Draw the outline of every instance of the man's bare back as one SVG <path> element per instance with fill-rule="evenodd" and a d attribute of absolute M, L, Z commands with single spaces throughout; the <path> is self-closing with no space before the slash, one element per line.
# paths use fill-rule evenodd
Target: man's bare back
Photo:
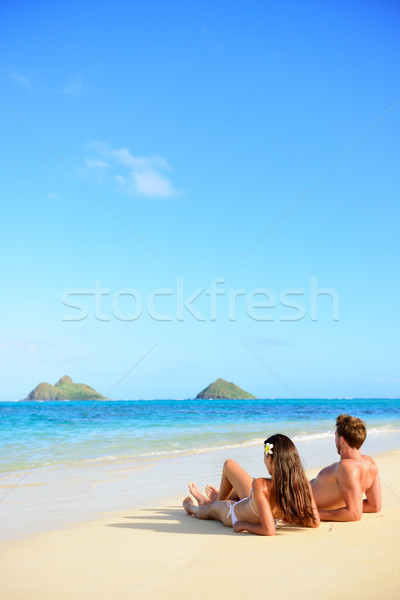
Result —
<path fill-rule="evenodd" d="M 344 459 L 329 466 L 320 471 L 316 478 L 311 481 L 313 494 L 319 509 L 323 509 L 332 510 L 344 507 L 345 503 L 340 486 L 341 479 L 352 473 L 353 477 L 359 482 L 359 486 L 362 494 L 366 493 L 372 486 L 378 474 L 378 468 L 375 462 L 367 455 L 362 455 L 361 460 L 351 459 Z"/>
<path fill-rule="evenodd" d="M 343 435 L 339 435 L 337 430 L 335 436 L 335 444 L 341 460 L 323 469 L 311 483 L 313 494 L 317 505 L 321 520 L 330 521 L 355 521 L 360 520 L 363 512 L 379 512 L 381 508 L 381 490 L 377 465 L 370 456 L 360 454 L 360 450 L 346 441 Z M 361 420 L 345 415 L 340 415 L 337 420 L 341 427 L 343 422 L 357 423 Z"/>

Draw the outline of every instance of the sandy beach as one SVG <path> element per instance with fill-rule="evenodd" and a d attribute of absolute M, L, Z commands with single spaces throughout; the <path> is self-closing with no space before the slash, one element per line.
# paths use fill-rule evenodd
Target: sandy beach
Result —
<path fill-rule="evenodd" d="M 322 523 L 318 530 L 283 528 L 272 538 L 236 533 L 218 522 L 203 522 L 187 516 L 180 505 L 186 490 L 161 506 L 157 498 L 141 507 L 110 513 L 99 518 L 59 529 L 29 536 L 21 540 L 3 542 L 0 546 L 0 596 L 6 600 L 59 600 L 149 598 L 175 599 L 192 598 L 246 598 L 250 593 L 263 598 L 348 598 L 355 599 L 376 598 L 397 599 L 400 595 L 400 574 L 398 570 L 400 517 L 400 476 L 398 470 L 400 450 L 374 456 L 380 468 L 383 492 L 383 510 L 380 514 L 364 515 L 360 523 Z M 307 473 L 311 478 L 318 469 L 311 469 Z"/>
<path fill-rule="evenodd" d="M 32 2 L 2 2 L 0 13 L 1 236 L 0 359 L 0 600 L 400 600 L 400 492 L 399 245 L 400 0 L 345 2 L 306 0 L 239 2 L 194 1 Z M 239 507 L 182 505 L 191 489 L 202 504 L 207 486 L 222 487 L 220 497 L 230 496 L 221 474 L 226 460 L 237 461 L 249 477 L 228 462 L 225 471 L 243 502 Z M 318 525 L 304 472 L 310 480 L 326 469 L 312 486 L 323 517 L 360 518 L 358 522 L 324 522 L 313 528 L 291 527 L 289 521 Z M 382 488 L 382 511 L 361 515 L 360 487 L 367 490 L 366 511 L 381 507 L 377 474 L 374 463 L 354 464 L 359 452 L 377 461 Z M 274 535 L 237 534 L 228 524 L 235 526 Z M 201 520 L 187 513 L 219 516 L 221 521 Z M 303 471 L 292 446 L 275 434 L 283 434 L 296 445 Z"/>

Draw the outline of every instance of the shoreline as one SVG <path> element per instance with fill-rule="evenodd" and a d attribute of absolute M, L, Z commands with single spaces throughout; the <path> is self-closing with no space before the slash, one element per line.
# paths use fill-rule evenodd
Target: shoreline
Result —
<path fill-rule="evenodd" d="M 210 451 L 132 461 L 125 461 L 109 464 L 82 464 L 77 466 L 51 467 L 42 467 L 31 472 L 8 472 L 0 475 L 0 508 L 3 524 L 0 536 L 0 542 L 16 540 L 47 531 L 57 530 L 79 523 L 95 520 L 103 515 L 122 510 L 139 509 L 147 505 L 162 507 L 172 499 L 186 495 L 188 481 L 195 480 L 201 489 L 210 482 L 218 486 L 223 463 L 226 458 L 233 458 L 255 477 L 265 476 L 265 469 L 261 456 L 260 446 L 249 445 Z M 332 437 L 328 438 L 301 440 L 296 443 L 306 471 L 314 470 L 335 462 L 338 458 Z M 363 447 L 363 453 L 378 456 L 386 451 L 400 449 L 400 433 L 369 435 Z"/>
<path fill-rule="evenodd" d="M 400 526 L 400 475 L 398 471 L 400 449 L 375 455 L 381 474 L 383 499 L 383 511 L 377 514 L 364 514 L 360 523 L 322 523 L 320 529 L 285 528 L 278 530 L 275 537 L 269 538 L 247 534 L 238 534 L 216 521 L 200 521 L 186 514 L 181 505 L 185 489 L 179 497 L 173 496 L 161 507 L 156 495 L 153 502 L 134 508 L 114 511 L 95 519 L 0 544 L 0 590 L 2 597 L 17 600 L 64 600 L 92 598 L 99 600 L 121 600 L 132 597 L 138 600 L 154 598 L 185 600 L 189 595 L 194 600 L 204 597 L 242 599 L 251 591 L 261 597 L 274 596 L 282 600 L 288 600 L 294 597 L 331 600 L 341 597 L 359 600 L 376 596 L 394 600 L 399 597 L 400 577 L 397 564 L 400 547 L 399 538 L 393 534 Z M 319 468 L 307 469 L 308 477 Z M 206 577 L 212 588 L 204 587 Z"/>

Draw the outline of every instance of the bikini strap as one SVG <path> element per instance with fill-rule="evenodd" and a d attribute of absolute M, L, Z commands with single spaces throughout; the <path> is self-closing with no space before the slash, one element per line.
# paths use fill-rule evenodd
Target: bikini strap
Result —
<path fill-rule="evenodd" d="M 232 501 L 227 501 L 227 505 L 229 508 L 229 510 L 227 514 L 227 518 L 235 514 L 234 511 L 234 503 L 230 502 Z"/>

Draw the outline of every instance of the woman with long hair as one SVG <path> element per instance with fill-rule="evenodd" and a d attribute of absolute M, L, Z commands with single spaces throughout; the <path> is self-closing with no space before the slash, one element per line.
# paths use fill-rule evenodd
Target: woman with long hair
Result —
<path fill-rule="evenodd" d="M 234 461 L 228 459 L 224 464 L 220 489 L 208 486 L 206 491 L 207 496 L 202 495 L 194 483 L 189 483 L 189 489 L 198 504 L 194 504 L 190 495 L 184 499 L 183 506 L 187 513 L 201 519 L 209 519 L 220 520 L 224 525 L 233 527 L 235 532 L 245 531 L 260 535 L 275 536 L 276 526 L 275 520 L 282 519 L 288 524 L 306 527 L 318 527 L 320 522 L 318 511 L 312 493 L 310 484 L 306 477 L 296 446 L 286 435 L 274 434 L 264 441 L 264 463 L 271 477 L 254 479 Z M 233 502 L 234 497 L 237 501 Z"/>

